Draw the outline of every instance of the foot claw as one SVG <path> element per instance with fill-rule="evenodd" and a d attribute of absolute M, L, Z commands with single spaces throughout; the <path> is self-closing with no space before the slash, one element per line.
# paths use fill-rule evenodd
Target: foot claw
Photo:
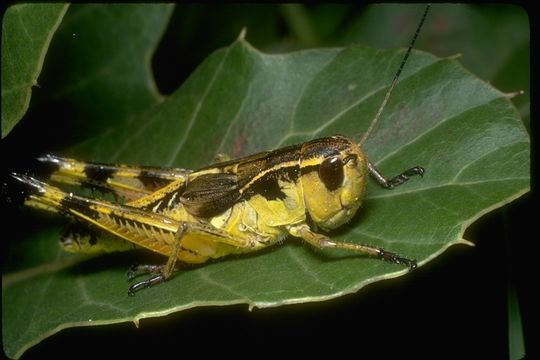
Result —
<path fill-rule="evenodd" d="M 132 297 L 136 294 L 135 293 L 143 289 L 145 289 L 165 281 L 165 279 L 164 275 L 160 273 L 160 274 L 155 275 L 147 279 L 136 283 L 129 287 L 128 292 L 128 296 Z"/>
<path fill-rule="evenodd" d="M 163 265 L 144 265 L 136 264 L 132 266 L 131 265 L 126 274 L 128 281 L 130 281 L 139 276 L 145 274 L 159 274 L 163 268 Z"/>
<path fill-rule="evenodd" d="M 402 257 L 394 253 L 385 251 L 386 250 L 379 249 L 379 257 L 386 261 L 393 262 L 393 263 L 406 265 L 409 269 L 409 270 L 413 270 L 417 268 L 417 264 L 416 260 Z"/>
<path fill-rule="evenodd" d="M 422 178 L 425 171 L 426 170 L 422 167 L 418 166 L 411 168 L 393 178 L 389 181 L 389 186 L 387 187 L 391 189 L 402 184 L 407 181 L 408 181 L 410 176 L 420 175 Z"/>

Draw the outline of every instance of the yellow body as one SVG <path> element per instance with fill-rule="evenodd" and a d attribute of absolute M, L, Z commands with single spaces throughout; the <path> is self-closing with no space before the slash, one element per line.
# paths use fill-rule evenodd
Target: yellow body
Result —
<path fill-rule="evenodd" d="M 368 173 L 372 174 L 383 187 L 391 188 L 404 182 L 412 175 L 422 175 L 424 170 L 419 167 L 412 168 L 390 180 L 385 179 L 372 164 L 368 162 L 359 146 L 345 137 L 333 136 L 243 158 L 217 163 L 196 171 L 88 163 L 48 155 L 39 159 L 48 163 L 53 169 L 49 176 L 51 181 L 101 189 L 126 198 L 128 202 L 121 204 L 75 195 L 25 175 L 12 174 L 27 187 L 25 205 L 70 216 L 77 220 L 63 232 L 60 243 L 69 252 L 95 253 L 129 250 L 142 247 L 169 257 L 164 266 L 142 266 L 143 270 L 129 271 L 130 279 L 142 272 L 155 274 L 148 279 L 132 285 L 128 291 L 129 295 L 168 279 L 175 270 L 176 261 L 196 264 L 231 254 L 255 251 L 279 242 L 289 235 L 301 238 L 311 245 L 321 248 L 338 248 L 379 257 L 385 260 L 415 268 L 417 262 L 379 248 L 353 243 L 335 242 L 325 235 L 315 232 L 318 228 L 328 230 L 336 228 L 350 220 L 361 205 Z"/>
<path fill-rule="evenodd" d="M 189 263 L 201 263 L 211 258 L 218 258 L 229 254 L 255 251 L 273 244 L 285 238 L 296 225 L 307 225 L 308 216 L 317 227 L 327 230 L 335 228 L 350 220 L 360 205 L 364 190 L 367 171 L 366 160 L 360 148 L 353 142 L 344 137 L 337 136 L 316 140 L 276 151 L 257 154 L 241 159 L 220 163 L 192 172 L 184 170 L 181 176 L 166 171 L 168 184 L 153 192 L 146 191 L 142 185 L 138 185 L 134 169 L 126 166 L 117 166 L 107 179 L 108 186 L 125 194 L 139 193 L 140 197 L 121 205 L 66 194 L 57 188 L 41 183 L 42 191 L 29 197 L 27 204 L 35 207 L 57 209 L 69 213 L 127 241 L 115 241 L 115 237 L 101 235 L 92 242 L 79 234 L 66 234 L 62 242 L 65 250 L 75 252 L 95 252 L 131 249 L 136 245 L 170 257 L 172 251 L 176 232 L 181 223 L 192 224 L 194 229 L 185 233 L 182 237 L 180 250 L 177 254 L 178 260 Z M 204 177 L 209 175 L 219 179 L 220 174 L 232 174 L 231 187 L 238 197 L 215 215 L 204 217 L 194 213 L 182 198 L 191 183 L 204 182 Z M 89 175 L 85 163 L 61 158 L 59 169 L 50 176 L 52 180 L 76 184 Z M 329 190 L 320 177 L 320 164 L 329 157 L 340 163 L 334 172 L 342 172 L 342 179 L 336 188 Z M 264 188 L 265 182 L 279 191 L 279 198 L 272 198 Z M 262 186 L 259 193 L 253 188 Z"/>

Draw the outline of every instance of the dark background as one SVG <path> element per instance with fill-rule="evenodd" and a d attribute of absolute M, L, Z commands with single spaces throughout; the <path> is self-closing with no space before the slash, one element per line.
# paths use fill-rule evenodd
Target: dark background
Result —
<path fill-rule="evenodd" d="M 530 194 L 481 218 L 466 231 L 464 238 L 474 241 L 477 247 L 455 246 L 434 260 L 407 276 L 370 285 L 357 293 L 325 302 L 294 305 L 248 311 L 246 305 L 197 308 L 158 318 L 142 320 L 138 330 L 132 323 L 67 329 L 46 339 L 26 352 L 23 359 L 42 358 L 46 356 L 65 357 L 106 357 L 119 356 L 132 358 L 168 356 L 176 358 L 219 356 L 223 357 L 300 356 L 332 354 L 329 356 L 423 358 L 459 357 L 508 358 L 508 291 L 516 291 L 525 329 L 532 327 L 532 300 L 527 292 L 531 264 L 535 264 L 534 254 L 531 250 L 533 201 Z M 169 26 L 153 59 L 153 69 L 159 89 L 164 95 L 173 92 L 209 53 L 234 41 L 244 25 L 248 28 L 247 40 L 264 52 L 285 52 L 309 47 L 338 46 L 356 43 L 377 47 L 403 47 L 407 45 L 422 11 L 421 7 L 394 10 L 354 5 L 301 6 L 287 7 L 279 5 L 177 5 Z M 528 128 L 530 119 L 528 107 L 529 56 L 528 47 L 513 49 L 497 37 L 496 25 L 509 19 L 526 19 L 525 10 L 515 7 L 487 6 L 468 6 L 455 13 L 435 6 L 420 37 L 417 48 L 432 52 L 439 56 L 448 56 L 460 52 L 465 53 L 462 62 L 474 73 L 506 92 L 524 89 L 527 95 L 515 100 Z M 22 166 L 31 155 L 70 145 L 68 140 L 60 137 L 51 142 L 42 141 L 30 142 L 32 133 L 24 122 L 1 144 L 3 164 L 7 170 Z M 512 54 L 502 69 L 494 70 L 480 60 L 485 47 L 495 52 Z M 533 358 L 536 350 L 527 330 L 525 339 L 529 358 Z M 528 29 L 527 23 L 515 27 L 516 33 Z M 30 116 L 37 117 L 31 105 Z M 21 150 L 21 141 L 29 144 Z"/>

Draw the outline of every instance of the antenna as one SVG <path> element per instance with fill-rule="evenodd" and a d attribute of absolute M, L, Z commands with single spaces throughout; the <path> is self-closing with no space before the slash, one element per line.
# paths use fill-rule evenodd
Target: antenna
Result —
<path fill-rule="evenodd" d="M 426 18 L 430 8 L 432 4 L 428 4 L 425 9 L 424 13 L 420 22 L 413 37 L 406 53 L 400 65 L 398 70 L 395 75 L 391 84 L 379 109 L 375 117 L 368 128 L 366 132 L 360 140 L 359 144 L 360 148 L 365 142 L 370 135 L 372 131 L 379 119 L 398 80 L 401 73 L 415 43 L 417 38 Z"/>

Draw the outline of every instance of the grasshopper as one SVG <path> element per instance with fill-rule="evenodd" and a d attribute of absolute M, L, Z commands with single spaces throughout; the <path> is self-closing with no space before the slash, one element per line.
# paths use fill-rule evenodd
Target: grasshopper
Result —
<path fill-rule="evenodd" d="M 279 242 L 288 236 L 299 237 L 314 247 L 343 249 L 376 257 L 414 269 L 417 265 L 416 261 L 377 247 L 333 240 L 316 230 L 332 230 L 348 222 L 360 207 L 369 173 L 383 188 L 391 189 L 402 184 L 415 175 L 423 175 L 424 168 L 415 166 L 392 178 L 385 177 L 368 159 L 361 148 L 373 129 L 386 104 L 412 49 L 429 10 L 428 5 L 399 68 L 372 123 L 358 144 L 343 136 L 324 137 L 303 143 L 232 160 L 226 159 L 194 171 L 180 168 L 143 167 L 86 162 L 50 155 L 38 157 L 50 169 L 47 179 L 51 182 L 104 189 L 128 200 L 122 204 L 68 193 L 28 175 L 12 173 L 13 177 L 25 185 L 25 205 L 72 217 L 77 221 L 67 227 L 61 237 L 61 245 L 67 252 L 96 253 L 144 248 L 169 257 L 164 265 L 137 265 L 128 270 L 128 280 L 147 273 L 147 278 L 129 287 L 128 295 L 132 296 L 139 290 L 153 286 L 169 279 L 176 270 L 178 262 L 197 264 L 228 255 L 256 251 Z M 89 225 L 88 230 L 80 224 Z"/>

